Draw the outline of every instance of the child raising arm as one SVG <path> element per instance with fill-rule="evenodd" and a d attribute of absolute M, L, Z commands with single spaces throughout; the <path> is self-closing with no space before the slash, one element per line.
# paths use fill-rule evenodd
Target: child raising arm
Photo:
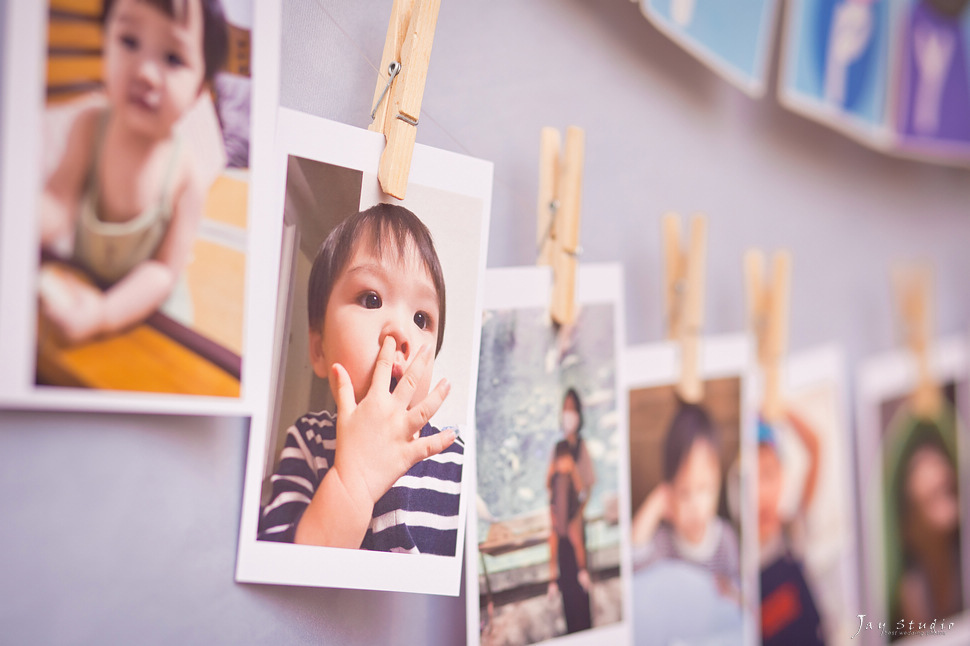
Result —
<path fill-rule="evenodd" d="M 450 390 L 449 383 L 443 380 L 417 405 L 409 409 L 408 403 L 422 383 L 430 380 L 432 355 L 427 346 L 422 347 L 416 359 L 392 393 L 383 386 L 391 381 L 395 345 L 392 339 L 385 337 L 374 371 L 373 381 L 367 394 L 358 404 L 355 400 L 354 386 L 345 368 L 335 363 L 330 377 L 335 383 L 338 415 L 336 448 L 334 463 L 304 513 L 296 529 L 295 542 L 339 547 L 358 548 L 363 540 L 377 501 L 415 464 L 444 450 L 454 441 L 455 433 L 450 430 L 427 437 L 415 437 L 438 409 Z"/>

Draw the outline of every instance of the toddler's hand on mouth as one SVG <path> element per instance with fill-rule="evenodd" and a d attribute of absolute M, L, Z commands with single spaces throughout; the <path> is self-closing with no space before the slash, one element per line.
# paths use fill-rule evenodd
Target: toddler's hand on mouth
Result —
<path fill-rule="evenodd" d="M 450 390 L 450 385 L 444 378 L 420 401 L 411 406 L 411 400 L 418 386 L 433 367 L 433 348 L 422 347 L 407 366 L 394 363 L 395 343 L 389 336 L 381 346 L 368 392 L 358 403 L 355 399 L 353 384 L 345 368 L 339 364 L 333 364 L 331 378 L 336 386 L 334 393 L 337 405 L 337 434 L 334 464 L 326 477 L 340 479 L 343 487 L 358 504 L 371 507 L 401 477 L 416 463 L 444 450 L 453 443 L 456 436 L 452 429 L 421 438 L 420 431 L 440 407 Z M 388 391 L 382 384 L 390 384 Z"/>
<path fill-rule="evenodd" d="M 391 373 L 389 392 L 393 393 L 405 371 L 405 367 L 400 364 L 395 363 L 392 368 Z"/>

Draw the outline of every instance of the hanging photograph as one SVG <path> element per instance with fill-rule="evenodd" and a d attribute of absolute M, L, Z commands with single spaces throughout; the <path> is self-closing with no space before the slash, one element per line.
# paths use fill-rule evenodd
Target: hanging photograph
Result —
<path fill-rule="evenodd" d="M 468 643 L 516 645 L 558 642 L 577 644 L 627 643 L 630 625 L 626 499 L 626 411 L 618 390 L 618 352 L 622 345 L 621 273 L 615 265 L 579 265 L 575 297 L 578 310 L 573 324 L 555 325 L 549 315 L 553 276 L 547 267 L 495 269 L 487 271 L 476 409 L 477 498 L 475 508 L 470 514 L 467 563 Z"/>
<path fill-rule="evenodd" d="M 724 77 L 749 95 L 757 97 L 764 95 L 776 10 L 779 3 L 775 0 L 751 0 L 729 3 L 718 0 L 640 0 L 641 11 L 655 27 L 690 52 L 710 68 Z"/>
<path fill-rule="evenodd" d="M 758 500 L 757 523 L 759 550 L 762 643 L 767 646 L 796 643 L 817 644 L 839 644 L 857 631 L 858 619 L 848 609 L 860 607 L 854 495 L 845 495 L 853 490 L 854 476 L 842 353 L 836 347 L 824 346 L 811 350 L 798 352 L 787 357 L 782 373 L 781 406 L 776 419 L 767 420 L 763 413 L 757 421 Z"/>
<path fill-rule="evenodd" d="M 467 447 L 474 439 L 474 407 L 481 319 L 480 292 L 485 260 L 492 168 L 487 162 L 421 146 L 414 148 L 406 200 L 400 202 L 380 192 L 376 172 L 385 141 L 382 135 L 288 110 L 279 110 L 273 173 L 276 195 L 266 208 L 277 229 L 262 242 L 275 251 L 270 274 L 279 284 L 277 310 L 266 318 L 276 322 L 256 360 L 267 367 L 252 419 L 236 575 L 238 581 L 457 595 L 460 587 L 469 473 L 475 467 Z"/>
<path fill-rule="evenodd" d="M 970 9 L 968 0 L 906 0 L 892 3 L 897 25 L 893 79 L 891 88 L 893 105 L 892 126 L 897 138 L 896 144 L 903 153 L 919 157 L 954 162 L 964 165 L 970 164 Z"/>
<path fill-rule="evenodd" d="M 866 633 L 871 643 L 937 643 L 941 634 L 970 636 L 970 543 L 966 524 L 967 494 L 967 433 L 965 399 L 968 383 L 967 347 L 963 339 L 946 339 L 939 342 L 929 358 L 935 396 L 929 401 L 915 397 L 918 381 L 913 353 L 899 350 L 865 360 L 859 368 L 857 390 L 858 438 L 858 467 L 865 577 L 867 594 L 852 634 Z"/>
<path fill-rule="evenodd" d="M 884 148 L 890 143 L 887 124 L 891 52 L 891 7 L 887 0 L 862 1 L 846 0 L 795 0 L 788 4 L 783 38 L 779 98 L 786 107 L 838 130 L 868 145 Z"/>
<path fill-rule="evenodd" d="M 681 394 L 681 351 L 673 342 L 629 348 L 623 354 L 630 415 L 631 534 L 633 570 L 634 644 L 758 643 L 757 538 L 749 529 L 756 518 L 753 484 L 753 454 L 752 411 L 745 403 L 750 349 L 745 336 L 701 339 L 699 372 L 702 386 L 699 400 L 685 401 Z"/>
<path fill-rule="evenodd" d="M 10 37 L 46 43 L 43 61 L 16 60 L 18 69 L 5 90 L 5 166 L 0 292 L 5 312 L 0 340 L 6 365 L 0 384 L 0 401 L 14 406 L 164 412 L 245 411 L 243 379 L 247 349 L 247 313 L 253 304 L 246 278 L 252 267 L 250 243 L 260 228 L 251 218 L 254 137 L 254 114 L 268 115 L 275 108 L 279 7 L 269 2 L 256 8 L 251 0 L 190 0 L 186 2 L 107 0 L 80 3 L 52 0 L 49 6 L 17 7 L 12 23 L 25 32 Z M 266 84 L 266 92 L 254 92 L 257 64 Z M 257 59 L 255 25 L 264 31 Z M 269 110 L 255 107 L 255 97 L 270 104 Z"/>

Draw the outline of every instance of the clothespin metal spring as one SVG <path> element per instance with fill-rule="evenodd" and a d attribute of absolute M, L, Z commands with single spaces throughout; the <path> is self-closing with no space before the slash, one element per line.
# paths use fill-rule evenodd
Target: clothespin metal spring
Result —
<path fill-rule="evenodd" d="M 376 102 L 370 115 L 372 120 L 375 119 L 376 115 L 381 103 L 385 98 L 395 78 L 401 71 L 401 64 L 396 61 L 392 61 L 388 67 L 388 71 L 389 77 L 383 90 Z"/>

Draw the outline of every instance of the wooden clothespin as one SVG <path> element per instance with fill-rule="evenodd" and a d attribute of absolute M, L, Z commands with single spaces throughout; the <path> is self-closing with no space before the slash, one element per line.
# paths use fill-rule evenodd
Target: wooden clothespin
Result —
<path fill-rule="evenodd" d="M 681 349 L 681 376 L 677 387 L 680 398 L 687 403 L 697 403 L 703 398 L 703 383 L 700 372 L 700 337 L 704 313 L 707 219 L 701 214 L 695 215 L 690 222 L 689 239 L 686 251 L 682 249 L 680 216 L 675 213 L 668 213 L 663 217 L 662 226 L 664 261 L 665 300 L 668 338 L 679 342 Z"/>
<path fill-rule="evenodd" d="M 942 403 L 942 395 L 939 385 L 933 377 L 930 365 L 930 350 L 933 325 L 932 289 L 933 285 L 932 270 L 927 266 L 912 266 L 910 267 L 897 267 L 893 272 L 893 282 L 900 311 L 904 338 L 915 359 L 917 371 L 917 383 L 910 400 L 913 413 L 919 417 L 932 419 L 938 416 Z"/>
<path fill-rule="evenodd" d="M 540 147 L 539 189 L 537 207 L 538 265 L 552 265 L 554 281 L 551 315 L 554 321 L 562 326 L 573 323 L 576 314 L 575 291 L 581 209 L 583 164 L 584 160 L 585 132 L 580 128 L 571 125 L 566 130 L 565 149 L 560 156 L 560 133 L 555 128 L 547 127 L 542 129 Z"/>
<path fill-rule="evenodd" d="M 764 381 L 764 390 L 761 411 L 763 418 L 769 423 L 779 421 L 784 414 L 784 401 L 782 391 L 782 363 L 787 350 L 790 298 L 791 268 L 792 260 L 791 253 L 785 249 L 774 253 L 770 284 L 765 270 L 766 261 L 764 251 L 752 249 L 746 252 L 744 259 L 750 325 L 756 340 L 758 359 Z"/>
<path fill-rule="evenodd" d="M 401 200 L 405 197 L 420 111 L 440 4 L 440 0 L 394 0 L 375 92 L 370 130 L 385 134 L 386 145 L 380 160 L 378 175 L 382 191 Z"/>

